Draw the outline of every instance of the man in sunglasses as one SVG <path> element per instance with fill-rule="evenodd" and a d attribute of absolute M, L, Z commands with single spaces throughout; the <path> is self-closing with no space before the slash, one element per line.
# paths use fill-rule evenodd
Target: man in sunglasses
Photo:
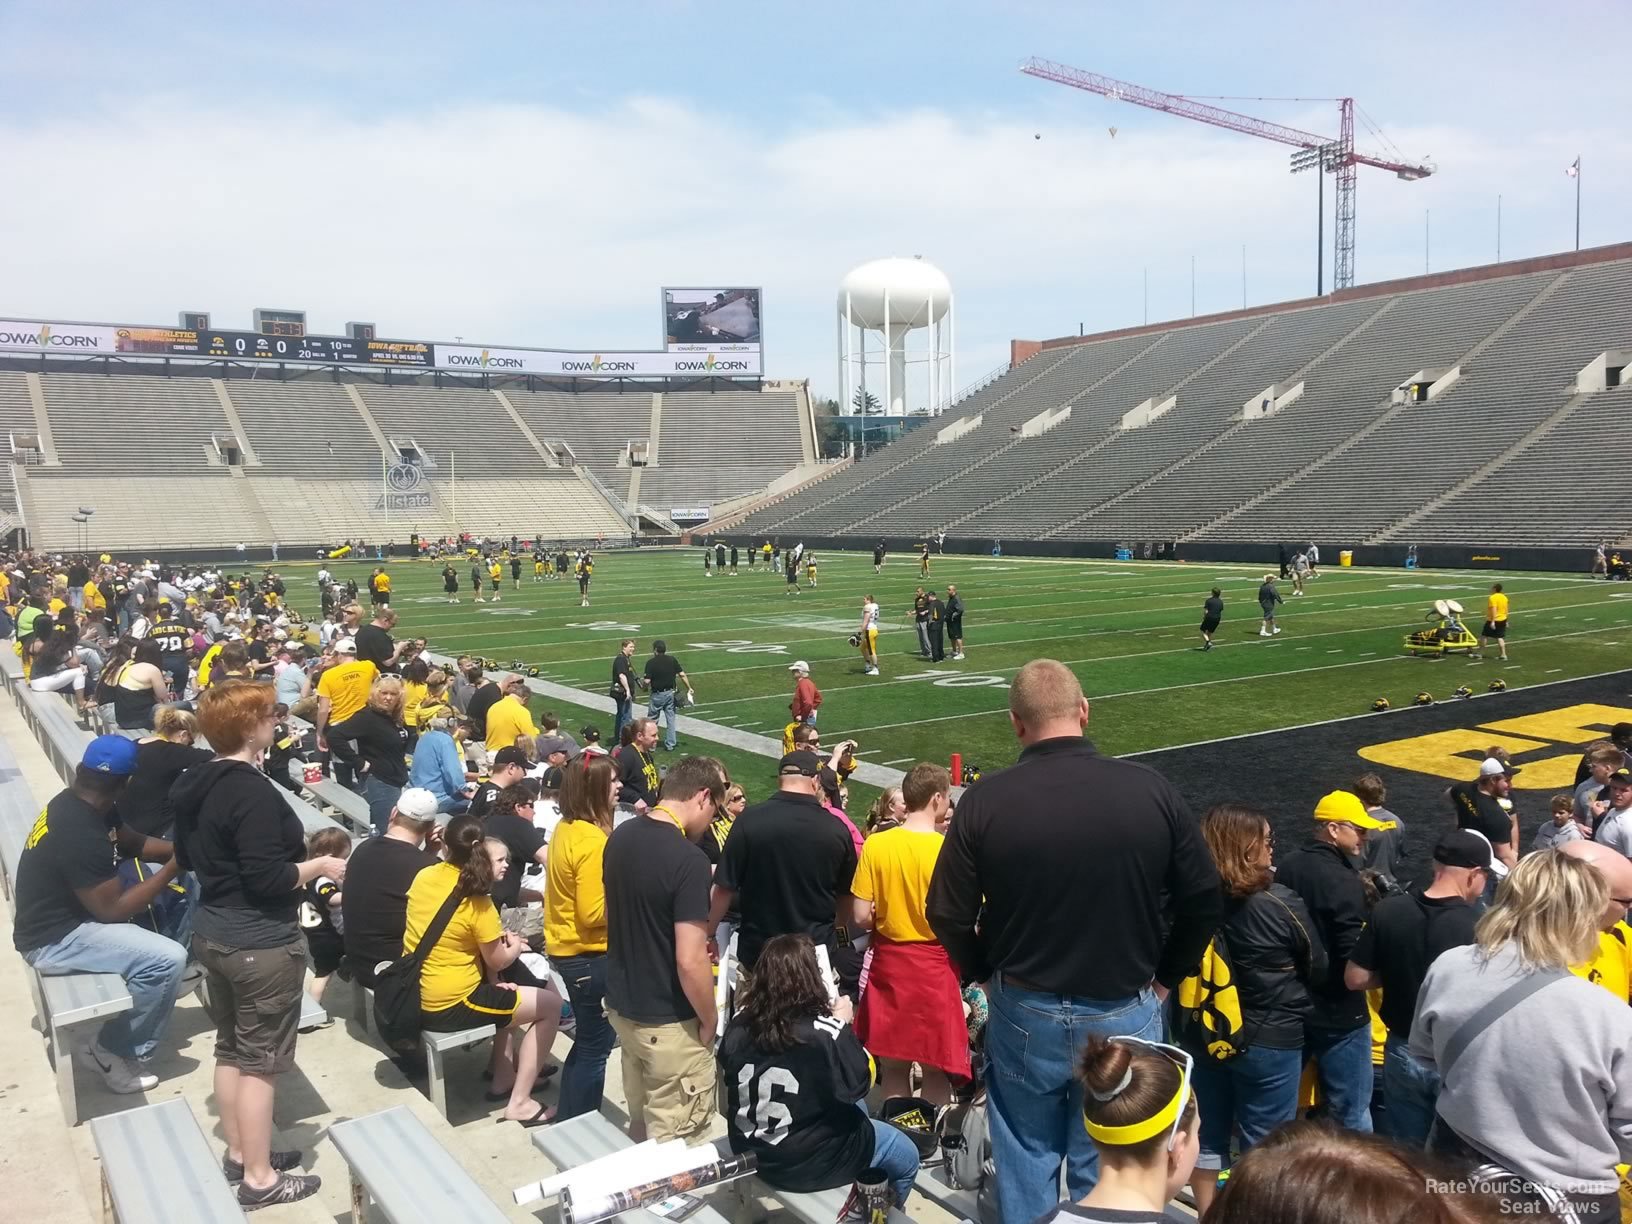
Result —
<path fill-rule="evenodd" d="M 1418 1062 L 1408 1051 L 1418 992 L 1433 960 L 1446 949 L 1473 944 L 1480 899 L 1491 871 L 1491 848 L 1486 840 L 1469 830 L 1446 831 L 1433 850 L 1434 872 L 1431 884 L 1384 898 L 1376 907 L 1355 946 L 1343 975 L 1345 986 L 1352 991 L 1384 990 L 1379 1013 L 1388 1030 L 1382 1073 L 1389 1135 L 1416 1149 L 1425 1144 L 1439 1090 L 1437 1071 Z"/>
<path fill-rule="evenodd" d="M 1362 855 L 1367 833 L 1393 827 L 1368 812 L 1359 797 L 1348 791 L 1333 791 L 1322 798 L 1315 808 L 1312 840 L 1283 858 L 1277 870 L 1277 881 L 1292 889 L 1304 901 L 1327 955 L 1327 980 L 1311 985 L 1312 1009 L 1306 1021 L 1305 1058 L 1316 1066 L 1321 1094 L 1329 1119 L 1345 1128 L 1366 1133 L 1373 1131 L 1370 1110 L 1373 1086 L 1370 1021 L 1365 993 L 1347 986 L 1344 971 L 1368 918 L 1364 890 L 1354 862 Z"/>

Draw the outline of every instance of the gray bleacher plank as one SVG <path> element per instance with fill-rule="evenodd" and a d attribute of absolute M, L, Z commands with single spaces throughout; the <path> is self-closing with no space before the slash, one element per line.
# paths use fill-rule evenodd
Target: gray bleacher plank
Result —
<path fill-rule="evenodd" d="M 60 1028 L 68 1028 L 129 1010 L 132 1005 L 131 997 L 122 978 L 118 974 L 75 972 L 61 975 L 42 974 L 42 983 L 53 1026 Z"/>
<path fill-rule="evenodd" d="M 350 1168 L 354 1187 L 360 1184 L 386 1219 L 402 1224 L 426 1220 L 446 1220 L 483 1224 L 507 1219 L 450 1153 L 431 1134 L 405 1107 L 396 1106 L 375 1114 L 332 1125 L 327 1133 Z M 354 1224 L 362 1224 L 365 1218 L 354 1213 Z"/>
<path fill-rule="evenodd" d="M 558 1170 L 563 1172 L 632 1146 L 632 1142 L 623 1130 L 599 1113 L 590 1113 L 534 1130 L 532 1143 Z M 727 1224 L 727 1218 L 706 1202 L 690 1219 L 703 1224 Z M 644 1209 L 638 1209 L 619 1214 L 617 1220 L 656 1224 L 661 1218 Z M 701 1192 L 708 1195 L 709 1188 Z"/>
<path fill-rule="evenodd" d="M 217 1160 L 188 1105 L 178 1098 L 93 1119 L 89 1124 L 101 1162 L 105 1198 L 110 1201 L 119 1224 L 208 1224 L 245 1218 Z"/>

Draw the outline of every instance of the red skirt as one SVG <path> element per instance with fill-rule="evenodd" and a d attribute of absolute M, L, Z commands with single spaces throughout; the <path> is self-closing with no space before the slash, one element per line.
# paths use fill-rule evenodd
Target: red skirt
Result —
<path fill-rule="evenodd" d="M 952 1076 L 967 1078 L 971 1075 L 969 1044 L 958 978 L 944 949 L 938 942 L 894 942 L 873 935 L 854 1025 L 858 1039 L 875 1057 L 935 1067 Z"/>

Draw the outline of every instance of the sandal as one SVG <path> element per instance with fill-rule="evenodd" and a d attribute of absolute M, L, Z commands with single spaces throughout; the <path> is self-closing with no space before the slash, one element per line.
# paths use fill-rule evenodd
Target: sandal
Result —
<path fill-rule="evenodd" d="M 539 1102 L 538 1111 L 530 1118 L 523 1120 L 516 1120 L 518 1124 L 525 1128 L 535 1128 L 550 1124 L 555 1120 L 556 1110 L 554 1106 L 546 1106 Z M 502 1122 L 511 1120 L 501 1116 L 497 1121 Z"/>

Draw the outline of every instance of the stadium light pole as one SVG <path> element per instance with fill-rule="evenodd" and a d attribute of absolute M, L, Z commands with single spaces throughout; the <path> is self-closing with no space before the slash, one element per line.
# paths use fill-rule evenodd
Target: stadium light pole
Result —
<path fill-rule="evenodd" d="M 1335 159 L 1342 153 L 1340 142 L 1332 141 L 1324 144 L 1302 148 L 1290 155 L 1290 172 L 1296 174 L 1312 169 L 1317 170 L 1317 297 L 1323 296 L 1324 203 L 1323 174 L 1336 165 Z"/>

